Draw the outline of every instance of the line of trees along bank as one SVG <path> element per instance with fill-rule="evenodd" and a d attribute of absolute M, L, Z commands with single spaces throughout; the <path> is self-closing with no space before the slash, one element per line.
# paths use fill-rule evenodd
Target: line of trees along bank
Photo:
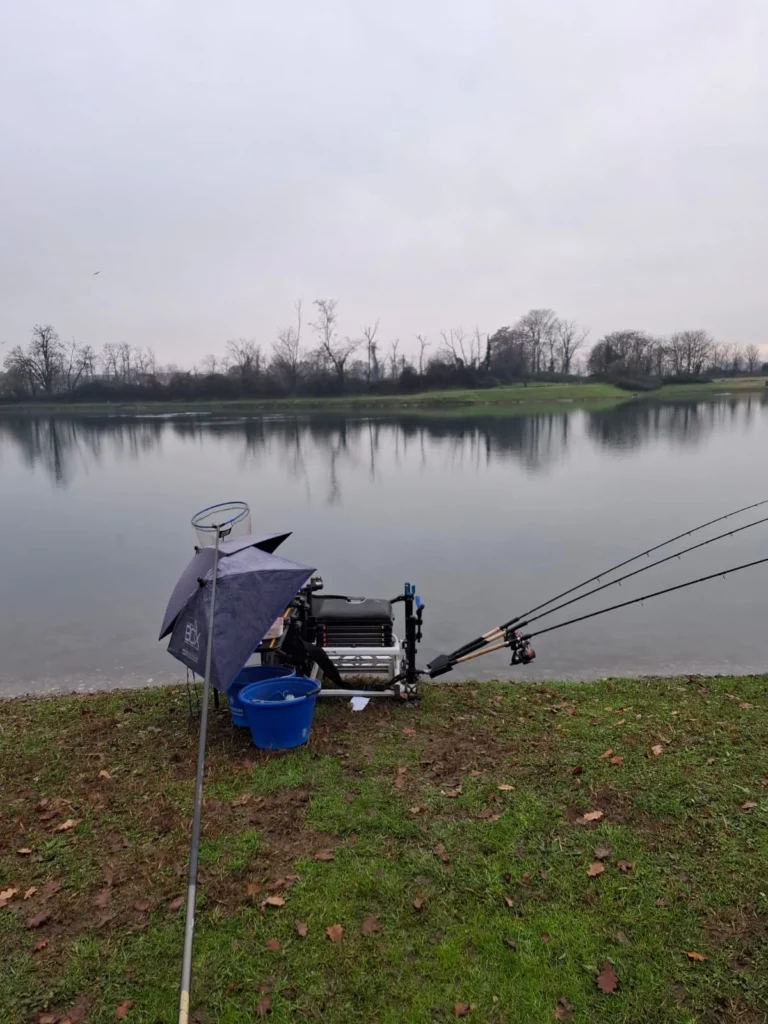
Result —
<path fill-rule="evenodd" d="M 30 400 L 100 401 L 221 399 L 407 392 L 462 387 L 479 388 L 527 380 L 569 380 L 585 372 L 602 379 L 655 381 L 757 372 L 761 360 L 756 346 L 719 345 L 704 330 L 685 331 L 660 340 L 639 331 L 618 331 L 605 336 L 586 352 L 587 331 L 573 321 L 558 317 L 552 309 L 532 309 L 513 324 L 489 333 L 451 328 L 432 338 L 417 334 L 418 353 L 406 356 L 398 339 L 386 343 L 381 339 L 378 322 L 363 326 L 354 338 L 341 334 L 337 300 L 320 298 L 312 304 L 311 321 L 305 322 L 302 302 L 295 303 L 293 324 L 281 329 L 269 349 L 243 337 L 228 341 L 223 353 L 205 356 L 200 365 L 187 371 L 174 364 L 159 366 L 152 349 L 107 342 L 99 352 L 89 345 L 63 341 L 52 325 L 36 325 L 27 346 L 16 345 L 6 356 L 0 383 L 0 396 L 7 401 Z"/>

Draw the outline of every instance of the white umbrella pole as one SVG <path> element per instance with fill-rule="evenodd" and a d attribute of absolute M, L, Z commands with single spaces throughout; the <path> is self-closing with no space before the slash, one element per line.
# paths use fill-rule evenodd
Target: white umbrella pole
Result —
<path fill-rule="evenodd" d="M 184 939 L 178 1024 L 188 1024 L 189 1013 L 196 897 L 203 785 L 209 697 L 213 642 L 214 618 L 220 536 L 220 528 L 216 527 L 213 572 L 207 642 L 199 739 L 188 877 Z"/>

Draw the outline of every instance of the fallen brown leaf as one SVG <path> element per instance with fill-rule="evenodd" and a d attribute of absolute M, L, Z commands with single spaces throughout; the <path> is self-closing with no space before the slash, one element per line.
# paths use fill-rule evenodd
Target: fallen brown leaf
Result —
<path fill-rule="evenodd" d="M 258 1016 L 263 1017 L 269 1013 L 271 1005 L 271 997 L 268 995 L 262 997 L 257 1003 L 255 1008 Z"/>
<path fill-rule="evenodd" d="M 252 794 L 247 792 L 235 798 L 231 802 L 231 806 L 235 807 L 244 806 L 251 800 Z"/>
<path fill-rule="evenodd" d="M 339 924 L 335 924 L 326 928 L 326 934 L 330 941 L 335 944 L 341 942 L 343 935 L 343 927 Z"/>
<path fill-rule="evenodd" d="M 606 961 L 601 971 L 596 980 L 596 984 L 598 989 L 605 994 L 610 994 L 616 991 L 618 984 L 618 978 L 611 964 Z"/>
<path fill-rule="evenodd" d="M 360 931 L 362 935 L 366 936 L 376 932 L 381 931 L 381 925 L 375 916 L 369 915 L 363 920 Z"/>
<path fill-rule="evenodd" d="M 631 946 L 631 940 L 627 934 L 621 930 L 616 933 L 616 939 L 618 943 L 624 946 Z"/>
<path fill-rule="evenodd" d="M 443 844 L 439 843 L 432 849 L 433 854 L 437 856 L 445 863 L 449 863 L 450 859 Z"/>
<path fill-rule="evenodd" d="M 506 906 L 510 909 L 514 907 L 514 902 L 512 898 L 505 894 L 504 899 Z"/>
<path fill-rule="evenodd" d="M 178 911 L 185 902 L 185 897 L 181 895 L 176 897 L 167 903 L 167 909 L 170 911 Z"/>
<path fill-rule="evenodd" d="M 46 912 L 42 912 L 26 920 L 26 927 L 29 929 L 34 929 L 40 927 L 50 919 L 50 914 Z"/>
<path fill-rule="evenodd" d="M 589 877 L 594 877 L 602 874 L 605 870 L 604 864 L 599 861 L 594 861 L 596 862 L 591 863 L 588 869 L 587 873 Z"/>
<path fill-rule="evenodd" d="M 267 906 L 275 908 L 282 908 L 285 904 L 285 899 L 279 896 L 269 896 L 262 902 L 262 907 Z"/>
<path fill-rule="evenodd" d="M 706 764 L 709 766 L 714 764 L 716 759 L 714 758 L 716 757 L 710 757 L 706 759 Z"/>
<path fill-rule="evenodd" d="M 622 766 L 624 761 L 622 756 L 617 755 L 610 758 L 609 763 L 614 766 Z"/>
<path fill-rule="evenodd" d="M 531 876 L 529 872 L 523 872 L 521 876 L 521 883 L 524 885 L 529 885 Z"/>
<path fill-rule="evenodd" d="M 517 951 L 517 944 L 515 940 L 506 937 L 502 939 L 503 944 L 514 951 Z"/>
<path fill-rule="evenodd" d="M 94 1000 L 94 996 L 87 994 L 81 994 L 75 1001 L 74 1005 L 69 1011 L 61 1020 L 61 1024 L 79 1024 L 86 1019 L 89 1008 Z"/>
<path fill-rule="evenodd" d="M 308 925 L 302 921 L 296 920 L 295 924 L 295 928 L 296 934 L 299 938 L 305 938 L 308 933 Z"/>
<path fill-rule="evenodd" d="M 58 1015 L 53 1013 L 40 1013 L 37 1018 L 36 1024 L 56 1024 L 60 1019 Z"/>
<path fill-rule="evenodd" d="M 509 792 L 514 791 L 515 787 L 513 785 L 505 784 L 498 784 L 498 790 L 502 792 Z"/>
<path fill-rule="evenodd" d="M 454 1018 L 463 1018 L 467 1016 L 469 1012 L 470 1008 L 469 1004 L 463 1003 L 456 1003 L 454 1006 Z"/>
<path fill-rule="evenodd" d="M 26 856 L 32 854 L 32 849 L 24 847 L 16 850 L 16 853 L 21 856 Z"/>
<path fill-rule="evenodd" d="M 548 932 L 543 932 L 540 937 L 542 942 L 547 943 L 551 942 L 551 936 Z"/>
<path fill-rule="evenodd" d="M 654 756 L 659 756 L 663 753 L 663 749 L 664 749 L 662 744 L 655 744 L 651 749 Z"/>
<path fill-rule="evenodd" d="M 138 900 L 133 905 L 133 909 L 140 913 L 144 913 L 148 911 L 150 907 L 150 902 L 145 900 Z"/>
<path fill-rule="evenodd" d="M 613 753 L 613 748 L 609 748 L 603 752 L 599 757 L 599 759 L 605 759 L 610 758 Z"/>
<path fill-rule="evenodd" d="M 424 906 L 424 901 L 423 897 L 418 893 L 412 902 L 413 908 L 417 911 L 421 911 Z"/>
<path fill-rule="evenodd" d="M 123 1000 L 115 1009 L 114 1019 L 117 1021 L 125 1019 L 134 1004 L 132 1000 Z"/>
<path fill-rule="evenodd" d="M 570 774 L 576 776 L 581 775 L 584 769 L 582 765 L 573 766 L 570 770 Z"/>
<path fill-rule="evenodd" d="M 270 938 L 266 943 L 266 947 L 268 951 L 275 952 L 279 952 L 281 949 L 281 945 L 280 941 L 276 938 Z"/>
<path fill-rule="evenodd" d="M 594 849 L 593 854 L 596 860 L 604 860 L 609 857 L 612 852 L 612 848 L 607 845 L 600 845 Z"/>
<path fill-rule="evenodd" d="M 501 813 L 494 813 L 493 808 L 484 808 L 477 816 L 478 819 L 490 822 L 498 821 L 501 817 Z"/>
<path fill-rule="evenodd" d="M 0 892 L 0 909 L 4 908 L 18 893 L 18 889 L 10 887 Z"/>
<path fill-rule="evenodd" d="M 402 733 L 406 738 L 411 738 L 416 736 L 416 730 L 410 727 L 405 727 L 402 729 Z"/>
<path fill-rule="evenodd" d="M 46 902 L 60 891 L 62 887 L 61 883 L 55 880 L 52 880 L 44 884 L 41 895 L 42 899 Z"/>
<path fill-rule="evenodd" d="M 445 797 L 450 799 L 457 798 L 462 792 L 462 787 L 460 784 L 458 787 L 452 790 L 445 790 L 441 791 L 441 795 Z"/>
<path fill-rule="evenodd" d="M 321 850 L 314 854 L 314 859 L 317 861 L 324 862 L 333 861 L 335 858 L 335 853 L 329 850 Z"/>
<path fill-rule="evenodd" d="M 686 953 L 686 954 L 689 959 L 693 961 L 699 962 L 703 962 L 707 960 L 707 956 L 695 951 L 690 951 Z"/>
<path fill-rule="evenodd" d="M 262 884 L 255 882 L 249 882 L 246 889 L 247 896 L 253 896 L 259 894 L 262 890 Z"/>
<path fill-rule="evenodd" d="M 555 1009 L 554 1014 L 555 1020 L 567 1020 L 571 1017 L 573 1008 L 567 999 L 562 995 L 558 1000 Z"/>
<path fill-rule="evenodd" d="M 601 810 L 594 810 L 586 813 L 576 819 L 576 824 L 585 824 L 602 819 L 605 813 Z"/>
<path fill-rule="evenodd" d="M 111 775 L 109 771 L 105 769 L 103 769 L 98 772 L 99 777 L 107 780 L 111 779 Z"/>
<path fill-rule="evenodd" d="M 49 939 L 40 939 L 32 945 L 31 952 L 34 954 L 42 951 L 49 946 Z"/>
<path fill-rule="evenodd" d="M 746 801 L 741 805 L 741 809 L 747 811 L 751 810 L 757 807 L 757 803 L 752 801 Z"/>
<path fill-rule="evenodd" d="M 27 900 L 33 896 L 37 891 L 37 886 L 31 886 L 24 892 L 23 897 L 24 900 Z"/>
<path fill-rule="evenodd" d="M 425 806 L 419 805 L 415 805 L 409 809 L 409 813 L 413 815 L 418 815 L 427 812 L 428 808 Z"/>
<path fill-rule="evenodd" d="M 633 863 L 625 860 L 618 860 L 616 863 L 619 870 L 622 874 L 627 874 L 631 871 L 633 867 Z"/>
<path fill-rule="evenodd" d="M 576 707 L 572 705 L 573 706 L 569 706 L 566 710 L 566 714 L 569 716 L 575 716 L 576 714 Z"/>
<path fill-rule="evenodd" d="M 54 833 L 59 833 L 73 830 L 83 819 L 77 818 L 79 819 L 68 819 L 62 823 L 56 826 L 53 830 Z"/>

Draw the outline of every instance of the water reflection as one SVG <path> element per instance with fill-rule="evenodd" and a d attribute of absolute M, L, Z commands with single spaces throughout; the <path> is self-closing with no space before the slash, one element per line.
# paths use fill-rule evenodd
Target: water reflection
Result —
<path fill-rule="evenodd" d="M 442 457 L 448 470 L 467 469 L 512 459 L 530 473 L 542 473 L 563 457 L 575 438 L 582 436 L 602 449 L 632 450 L 662 439 L 676 445 L 696 445 L 724 426 L 746 426 L 757 416 L 768 414 L 768 394 L 666 403 L 645 400 L 628 402 L 609 409 L 499 415 L 453 414 L 400 414 L 377 418 L 327 415 L 234 418 L 182 417 L 135 417 L 0 415 L 0 442 L 19 452 L 25 465 L 42 468 L 58 488 L 67 486 L 79 468 L 86 470 L 90 462 L 134 460 L 161 447 L 165 436 L 200 444 L 206 439 L 222 439 L 241 446 L 244 464 L 253 465 L 277 455 L 286 472 L 310 486 L 308 467 L 322 465 L 327 475 L 326 501 L 333 505 L 342 501 L 340 471 L 343 466 L 375 480 L 383 457 L 397 465 L 416 454 L 421 463 Z"/>

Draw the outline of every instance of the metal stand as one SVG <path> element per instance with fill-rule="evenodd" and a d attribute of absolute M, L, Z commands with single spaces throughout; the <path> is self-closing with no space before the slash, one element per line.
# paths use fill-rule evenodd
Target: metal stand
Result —
<path fill-rule="evenodd" d="M 189 1012 L 196 896 L 204 771 L 213 640 L 213 635 L 220 532 L 216 527 L 216 534 L 205 666 L 195 788 L 186 907 L 178 1024 L 188 1024 Z"/>

